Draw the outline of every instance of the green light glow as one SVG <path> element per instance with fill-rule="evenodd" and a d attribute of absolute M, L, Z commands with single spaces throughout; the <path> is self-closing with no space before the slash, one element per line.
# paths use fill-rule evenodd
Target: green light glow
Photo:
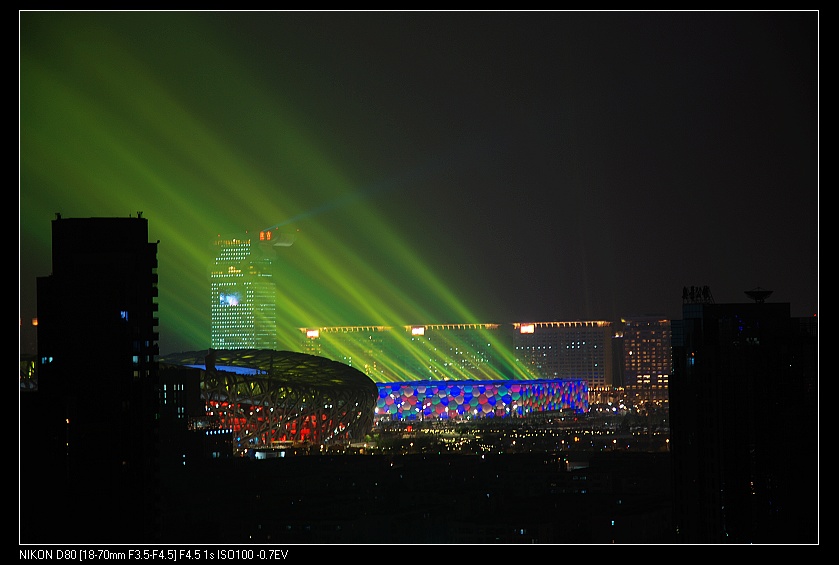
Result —
<path fill-rule="evenodd" d="M 295 246 L 280 251 L 284 277 L 277 281 L 280 348 L 295 351 L 302 346 L 300 327 L 379 325 L 398 327 L 413 324 L 481 322 L 469 302 L 452 289 L 446 273 L 435 270 L 418 241 L 424 237 L 392 222 L 377 200 L 381 195 L 332 149 L 358 142 L 333 135 L 312 108 L 295 109 L 283 92 L 271 86 L 218 22 L 189 13 L 21 12 L 20 83 L 20 223 L 22 247 L 39 249 L 43 257 L 22 257 L 21 286 L 34 285 L 34 277 L 49 275 L 50 222 L 57 211 L 66 217 L 123 216 L 141 212 L 149 220 L 150 240 L 159 240 L 159 309 L 161 354 L 209 347 L 209 266 L 212 259 L 211 241 L 219 233 L 251 233 L 293 219 L 287 228 L 299 234 Z M 462 378 L 439 350 L 430 365 L 447 378 Z M 511 371 L 516 366 L 513 356 L 487 331 L 486 340 Z M 367 171 L 363 178 L 393 178 L 393 171 Z M 445 341 L 451 350 L 465 347 L 453 336 Z M 286 89 L 305 88 L 289 78 Z M 481 378 L 503 378 L 493 372 Z"/>

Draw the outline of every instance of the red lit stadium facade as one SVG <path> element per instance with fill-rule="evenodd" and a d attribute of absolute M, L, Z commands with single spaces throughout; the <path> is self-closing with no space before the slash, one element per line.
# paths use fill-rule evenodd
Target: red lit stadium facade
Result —
<path fill-rule="evenodd" d="M 352 367 L 321 357 L 285 351 L 242 349 L 184 353 L 166 357 L 165 362 L 203 369 L 200 387 L 202 400 L 206 407 L 206 418 L 201 419 L 201 427 L 232 432 L 235 453 L 242 454 L 247 450 L 282 445 L 321 445 L 362 440 L 371 431 L 377 396 L 377 386 L 365 375 Z"/>

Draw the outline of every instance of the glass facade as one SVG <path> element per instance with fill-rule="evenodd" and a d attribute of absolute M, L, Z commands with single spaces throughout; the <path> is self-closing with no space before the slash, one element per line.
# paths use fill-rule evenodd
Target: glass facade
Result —
<path fill-rule="evenodd" d="M 588 412 L 588 387 L 584 380 L 536 380 L 531 381 L 421 381 L 410 383 L 379 383 L 375 419 L 390 421 L 461 420 L 481 418 L 525 416 L 535 412 L 568 410 L 577 413 Z"/>
<path fill-rule="evenodd" d="M 214 242 L 215 258 L 210 270 L 211 308 L 211 347 L 218 349 L 273 349 L 277 347 L 276 329 L 277 325 L 276 304 L 276 291 L 273 279 L 273 247 L 256 238 L 247 237 L 220 237 Z"/>
<path fill-rule="evenodd" d="M 517 358 L 529 366 L 544 378 L 577 379 L 585 379 L 591 389 L 613 386 L 612 323 L 604 321 L 573 321 L 571 322 L 542 322 L 513 324 L 513 345 Z"/>

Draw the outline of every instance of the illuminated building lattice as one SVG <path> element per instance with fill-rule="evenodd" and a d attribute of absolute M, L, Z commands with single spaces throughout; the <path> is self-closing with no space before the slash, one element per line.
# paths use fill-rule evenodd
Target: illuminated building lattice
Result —
<path fill-rule="evenodd" d="M 585 380 L 534 380 L 530 381 L 426 381 L 407 383 L 377 384 L 378 396 L 376 407 L 376 420 L 470 419 L 474 418 L 524 416 L 536 412 L 566 410 L 581 413 L 588 412 L 588 386 Z"/>
<path fill-rule="evenodd" d="M 178 354 L 178 359 L 168 356 L 166 361 L 188 366 L 204 368 L 201 385 L 201 394 L 209 416 L 219 423 L 220 428 L 233 431 L 237 452 L 250 448 L 271 446 L 281 442 L 324 444 L 362 439 L 371 431 L 377 391 L 375 384 L 365 375 L 352 367 L 317 356 L 286 351 L 244 350 L 210 350 L 206 356 L 201 352 Z"/>

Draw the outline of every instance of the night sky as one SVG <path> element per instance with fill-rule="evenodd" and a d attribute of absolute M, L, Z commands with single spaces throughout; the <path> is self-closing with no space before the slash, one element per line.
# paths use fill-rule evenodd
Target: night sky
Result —
<path fill-rule="evenodd" d="M 51 274 L 51 222 L 59 212 L 65 217 L 127 217 L 141 212 L 149 223 L 149 241 L 158 241 L 160 354 L 205 349 L 209 346 L 209 264 L 215 235 L 251 233 L 278 225 L 297 238 L 283 253 L 282 323 L 293 330 L 306 326 L 601 320 L 652 314 L 680 320 L 683 286 L 708 285 L 716 302 L 748 302 L 744 291 L 759 287 L 774 291 L 769 302 L 789 302 L 793 317 L 818 313 L 819 235 L 819 12 L 30 12 L 20 15 L 20 279 L 21 352 L 34 353 L 37 277 Z"/>

